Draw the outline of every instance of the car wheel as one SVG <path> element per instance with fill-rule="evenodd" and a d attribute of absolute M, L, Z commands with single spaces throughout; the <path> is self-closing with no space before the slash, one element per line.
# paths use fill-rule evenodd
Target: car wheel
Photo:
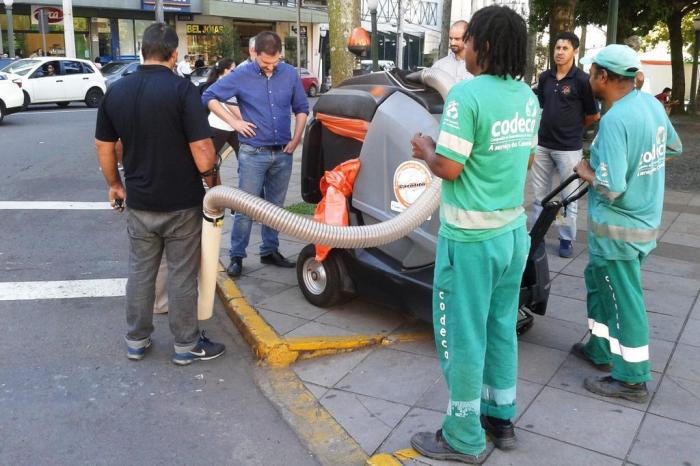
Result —
<path fill-rule="evenodd" d="M 23 110 L 26 110 L 31 101 L 29 94 L 25 91 L 23 91 L 24 97 L 23 106 Z"/>
<path fill-rule="evenodd" d="M 4 103 L 1 100 L 0 103 L 0 124 L 1 124 L 4 118 L 6 112 Z"/>
<path fill-rule="evenodd" d="M 57 106 L 63 108 L 67 107 L 70 103 L 71 102 L 59 102 L 58 101 Z"/>
<path fill-rule="evenodd" d="M 316 261 L 315 256 L 316 252 L 314 245 L 310 244 L 301 251 L 297 259 L 297 276 L 298 284 L 303 294 L 309 303 L 319 307 L 329 307 L 347 300 L 351 295 L 344 291 L 342 286 L 341 261 L 338 251 L 332 250 L 323 262 Z"/>
<path fill-rule="evenodd" d="M 318 93 L 318 90 L 316 86 L 315 85 L 311 85 L 308 90 L 308 96 L 311 97 L 316 97 Z"/>
<path fill-rule="evenodd" d="M 87 93 L 85 99 L 85 104 L 90 108 L 98 108 L 104 95 L 101 89 L 97 88 L 91 88 Z"/>

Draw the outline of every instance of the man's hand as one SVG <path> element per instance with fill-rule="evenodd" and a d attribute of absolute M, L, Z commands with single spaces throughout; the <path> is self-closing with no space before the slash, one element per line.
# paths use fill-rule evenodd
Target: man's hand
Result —
<path fill-rule="evenodd" d="M 126 193 L 123 185 L 120 181 L 119 183 L 110 186 L 108 192 L 108 197 L 110 204 L 113 209 L 123 213 L 125 207 Z"/>
<path fill-rule="evenodd" d="M 579 176 L 582 179 L 592 185 L 595 178 L 595 173 L 590 166 L 588 160 L 582 160 L 575 166 L 574 170 Z"/>
<path fill-rule="evenodd" d="M 257 127 L 252 123 L 242 120 L 237 120 L 231 125 L 233 129 L 244 136 L 249 138 L 254 137 L 256 133 L 254 131 Z"/>
<path fill-rule="evenodd" d="M 413 151 L 413 157 L 422 160 L 426 160 L 429 155 L 435 153 L 436 144 L 434 140 L 429 136 L 424 136 L 420 133 L 416 133 L 412 139 L 411 138 L 411 143 Z"/>
<path fill-rule="evenodd" d="M 293 139 L 283 148 L 283 152 L 292 155 L 299 144 L 301 142 L 297 139 Z"/>

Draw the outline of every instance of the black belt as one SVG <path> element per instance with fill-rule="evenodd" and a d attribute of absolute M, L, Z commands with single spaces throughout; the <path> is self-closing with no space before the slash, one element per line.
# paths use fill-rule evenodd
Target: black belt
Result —
<path fill-rule="evenodd" d="M 285 146 L 283 145 L 268 145 L 270 146 L 265 146 L 255 147 L 256 151 L 282 151 Z"/>

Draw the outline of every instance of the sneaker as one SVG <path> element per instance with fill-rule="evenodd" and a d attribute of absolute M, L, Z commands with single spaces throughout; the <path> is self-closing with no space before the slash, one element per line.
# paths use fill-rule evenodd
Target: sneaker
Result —
<path fill-rule="evenodd" d="M 584 387 L 589 391 L 600 396 L 625 399 L 629 401 L 640 403 L 645 403 L 648 398 L 648 391 L 645 383 L 631 384 L 616 380 L 609 376 L 603 377 L 587 377 L 584 382 Z"/>
<path fill-rule="evenodd" d="M 560 257 L 564 258 L 568 258 L 572 257 L 573 253 L 573 246 L 571 241 L 570 240 L 566 240 L 560 239 L 559 254 Z"/>
<path fill-rule="evenodd" d="M 471 464 L 482 464 L 485 460 L 487 456 L 485 451 L 478 455 L 471 455 L 458 452 L 451 447 L 442 436 L 442 430 L 438 430 L 436 433 L 428 432 L 420 432 L 413 435 L 410 442 L 412 447 L 422 455 L 428 458 L 444 461 L 456 461 Z"/>
<path fill-rule="evenodd" d="M 226 272 L 230 277 L 235 278 L 239 277 L 242 273 L 242 258 L 238 257 L 232 257 L 229 265 L 226 270 Z"/>
<path fill-rule="evenodd" d="M 481 424 L 484 429 L 491 438 L 496 447 L 502 450 L 509 450 L 515 448 L 516 442 L 516 438 L 513 424 L 510 420 L 506 420 L 482 415 L 480 417 Z"/>
<path fill-rule="evenodd" d="M 274 251 L 271 253 L 260 257 L 260 262 L 264 264 L 271 264 L 283 268 L 295 268 L 295 262 L 290 261 L 282 256 L 278 251 Z"/>
<path fill-rule="evenodd" d="M 585 351 L 585 343 L 577 343 L 572 346 L 571 351 L 572 354 L 580 359 L 585 361 L 597 369 L 604 372 L 611 372 L 613 368 L 611 363 L 596 364 L 588 355 Z"/>
<path fill-rule="evenodd" d="M 225 351 L 225 346 L 219 343 L 213 342 L 205 336 L 205 331 L 202 331 L 199 339 L 194 348 L 186 352 L 176 352 L 173 361 L 175 364 L 183 366 L 191 364 L 193 361 L 200 360 L 205 361 L 214 359 L 222 355 Z"/>
<path fill-rule="evenodd" d="M 135 361 L 142 360 L 145 356 L 145 351 L 150 347 L 152 342 L 149 336 L 142 347 L 136 348 L 132 347 L 127 344 L 127 359 Z"/>

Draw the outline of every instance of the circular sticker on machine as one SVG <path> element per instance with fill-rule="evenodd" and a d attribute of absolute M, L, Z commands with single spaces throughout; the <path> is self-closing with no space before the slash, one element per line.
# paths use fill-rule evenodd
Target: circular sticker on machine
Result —
<path fill-rule="evenodd" d="M 431 180 L 431 174 L 428 168 L 421 162 L 410 160 L 400 164 L 394 173 L 393 182 L 394 194 L 397 202 L 392 202 L 392 210 L 396 211 L 400 211 L 404 210 L 414 203 L 423 192 L 429 187 Z"/>

